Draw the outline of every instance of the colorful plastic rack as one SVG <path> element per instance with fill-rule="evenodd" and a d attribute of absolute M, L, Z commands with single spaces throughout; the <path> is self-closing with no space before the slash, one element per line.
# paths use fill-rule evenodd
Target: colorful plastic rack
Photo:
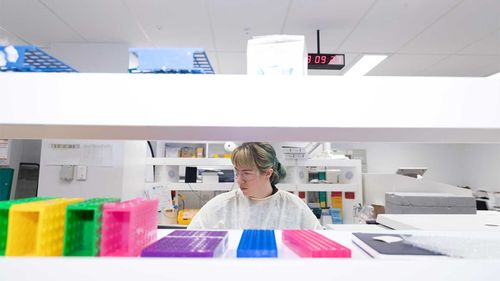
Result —
<path fill-rule="evenodd" d="M 174 231 L 165 237 L 145 248 L 140 255 L 143 257 L 218 257 L 223 255 L 227 248 L 228 239 L 228 235 L 227 231 Z"/>
<path fill-rule="evenodd" d="M 138 256 L 143 248 L 153 242 L 157 240 L 157 210 L 158 200 L 148 200 L 141 198 L 135 199 L 119 203 L 104 203 L 103 208 L 102 233 L 101 242 L 101 256 Z"/>
<path fill-rule="evenodd" d="M 179 74 L 214 74 L 214 71 L 210 63 L 207 55 L 203 48 L 132 48 L 128 51 L 137 63 L 131 63 L 132 66 L 128 69 L 130 73 L 156 73 Z"/>
<path fill-rule="evenodd" d="M 214 231 L 194 230 L 176 230 L 167 235 L 170 237 L 207 237 L 222 238 L 226 237 L 228 232 L 226 231 Z"/>
<path fill-rule="evenodd" d="M 53 199 L 49 197 L 34 197 L 32 198 L 28 198 L 6 201 L 0 201 L 0 256 L 4 256 L 6 247 L 7 239 L 8 226 L 9 220 L 9 211 L 10 207 L 14 205 L 19 204 L 37 201 Z"/>
<path fill-rule="evenodd" d="M 322 258 L 351 258 L 351 250 L 348 248 L 327 238 L 322 235 L 311 230 L 282 230 L 282 236 L 283 244 L 284 244 L 298 255 L 301 257 Z"/>
<path fill-rule="evenodd" d="M 237 249 L 237 257 L 251 257 L 258 258 L 273 257 L 277 257 L 277 248 L 275 239 L 274 230 L 244 230 Z"/>
<path fill-rule="evenodd" d="M 0 71 L 29 72 L 77 72 L 76 70 L 55 58 L 48 54 L 42 50 L 35 46 L 13 46 L 18 55 L 18 59 L 12 62 L 8 61 L 5 66 L 0 66 Z M 0 46 L 0 52 L 6 52 L 5 47 Z"/>
<path fill-rule="evenodd" d="M 102 207 L 104 203 L 111 202 L 116 202 L 120 200 L 116 198 L 96 198 L 69 205 L 67 208 L 64 239 L 63 256 L 98 256 L 100 253 L 101 229 L 102 223 Z"/>
<path fill-rule="evenodd" d="M 80 198 L 61 198 L 56 199 L 19 204 L 11 206 L 9 212 L 9 220 L 6 253 L 7 256 L 58 256 L 62 255 L 65 217 L 67 205 L 84 200 Z"/>

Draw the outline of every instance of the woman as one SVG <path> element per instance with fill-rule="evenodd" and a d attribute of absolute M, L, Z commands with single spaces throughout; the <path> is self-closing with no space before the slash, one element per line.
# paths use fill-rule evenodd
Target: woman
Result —
<path fill-rule="evenodd" d="M 286 191 L 278 190 L 275 185 L 287 175 L 277 158 L 275 151 L 269 143 L 249 142 L 241 145 L 233 151 L 231 159 L 235 169 L 236 180 L 240 188 L 217 196 L 204 205 L 193 219 L 187 229 L 323 229 L 318 221 L 306 204 L 298 197 Z"/>

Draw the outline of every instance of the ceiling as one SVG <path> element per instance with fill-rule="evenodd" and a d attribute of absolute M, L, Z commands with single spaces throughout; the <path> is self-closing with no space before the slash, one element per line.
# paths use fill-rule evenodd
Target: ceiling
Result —
<path fill-rule="evenodd" d="M 0 0 L 0 40 L 7 38 L 10 44 L 31 44 L 46 48 L 56 43 L 119 43 L 134 47 L 201 47 L 205 49 L 216 72 L 220 74 L 246 74 L 246 41 L 256 35 L 283 34 L 305 35 L 308 52 L 316 52 L 316 29 L 321 30 L 321 52 L 346 53 L 346 67 L 342 70 L 331 71 L 312 70 L 309 74 L 341 75 L 347 70 L 364 54 L 387 54 L 388 58 L 372 70 L 367 75 L 400 76 L 466 76 L 485 77 L 500 71 L 500 0 L 494 0 L 187 0 L 181 1 L 154 0 Z"/>

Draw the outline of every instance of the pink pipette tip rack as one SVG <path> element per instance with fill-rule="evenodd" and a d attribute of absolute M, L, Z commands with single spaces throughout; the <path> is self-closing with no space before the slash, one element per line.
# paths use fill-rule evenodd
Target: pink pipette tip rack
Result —
<path fill-rule="evenodd" d="M 282 240 L 284 244 L 294 252 L 301 257 L 320 258 L 351 258 L 351 250 L 348 248 L 312 230 L 282 230 Z"/>
<path fill-rule="evenodd" d="M 129 201 L 114 203 L 107 203 L 103 204 L 102 234 L 101 243 L 101 256 L 139 256 L 142 249 L 157 240 L 157 210 L 158 200 L 148 200 L 141 198 L 137 198 Z"/>

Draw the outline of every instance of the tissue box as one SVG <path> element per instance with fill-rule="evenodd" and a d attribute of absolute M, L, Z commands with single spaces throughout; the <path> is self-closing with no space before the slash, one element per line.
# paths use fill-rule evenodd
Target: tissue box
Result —
<path fill-rule="evenodd" d="M 388 214 L 476 214 L 476 204 L 475 199 L 471 196 L 463 196 L 444 193 L 413 193 L 391 192 L 387 192 L 385 195 L 385 213 Z"/>
<path fill-rule="evenodd" d="M 218 183 L 219 181 L 219 177 L 217 173 L 218 172 L 203 172 L 202 175 L 202 182 L 205 183 Z"/>

